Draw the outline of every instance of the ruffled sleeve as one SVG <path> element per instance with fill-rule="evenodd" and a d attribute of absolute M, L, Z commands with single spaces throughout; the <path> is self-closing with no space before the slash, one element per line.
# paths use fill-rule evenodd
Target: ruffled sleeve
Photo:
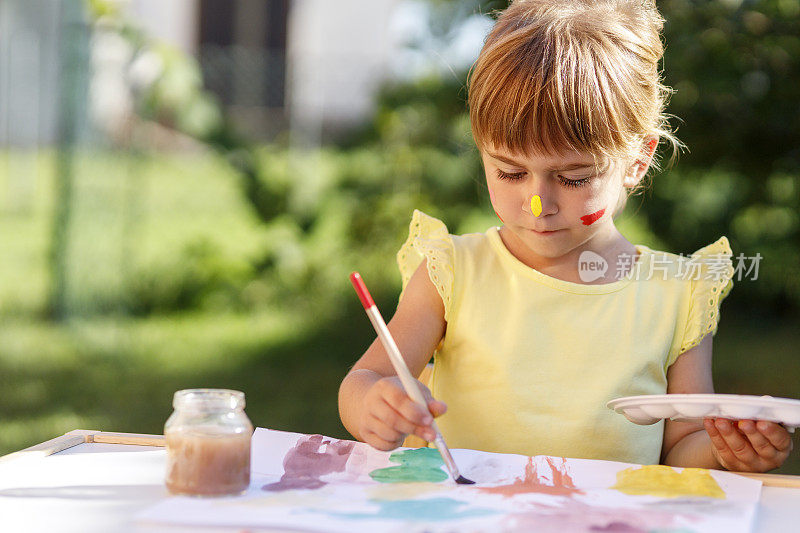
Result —
<path fill-rule="evenodd" d="M 690 285 L 689 310 L 683 338 L 678 351 L 674 353 L 668 364 L 672 364 L 679 355 L 699 344 L 706 335 L 716 333 L 720 314 L 719 308 L 721 302 L 732 289 L 734 269 L 732 263 L 732 252 L 727 238 L 723 236 L 715 242 L 699 250 L 682 263 L 682 276 Z"/>
<path fill-rule="evenodd" d="M 453 289 L 453 282 L 454 248 L 453 241 L 444 223 L 415 209 L 410 225 L 408 238 L 397 253 L 397 260 L 402 278 L 403 293 L 411 277 L 424 259 L 428 259 L 426 265 L 429 277 L 443 301 L 445 312 L 444 319 L 448 320 L 450 312 Z M 400 299 L 404 296 L 401 292 Z"/>

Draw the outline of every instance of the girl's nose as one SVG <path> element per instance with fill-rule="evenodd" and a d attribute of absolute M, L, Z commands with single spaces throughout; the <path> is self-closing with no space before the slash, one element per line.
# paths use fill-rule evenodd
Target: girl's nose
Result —
<path fill-rule="evenodd" d="M 541 196 L 536 193 L 523 202 L 522 209 L 525 213 L 538 217 L 542 216 L 546 214 L 550 214 L 554 206 Z"/>

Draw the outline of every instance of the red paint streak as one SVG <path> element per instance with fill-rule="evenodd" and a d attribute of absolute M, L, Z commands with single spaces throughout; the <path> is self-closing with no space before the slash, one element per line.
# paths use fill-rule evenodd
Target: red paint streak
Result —
<path fill-rule="evenodd" d="M 495 213 L 501 221 L 502 222 L 504 223 L 504 221 L 497 211 L 494 207 L 495 197 L 494 199 L 494 194 L 492 189 L 489 189 L 490 200 L 492 204 L 493 209 Z"/>
<path fill-rule="evenodd" d="M 573 480 L 566 470 L 566 463 L 562 458 L 562 465 L 556 465 L 553 458 L 547 457 L 545 459 L 551 471 L 552 479 L 552 484 L 538 475 L 532 457 L 528 461 L 523 478 L 518 478 L 511 484 L 476 489 L 487 493 L 498 494 L 508 497 L 523 493 L 529 493 L 533 492 L 553 495 L 570 496 L 574 494 L 582 494 L 583 492 L 576 488 Z"/>
<path fill-rule="evenodd" d="M 590 225 L 592 224 L 602 217 L 605 212 L 605 207 L 596 212 L 580 217 L 583 222 L 583 225 Z"/>

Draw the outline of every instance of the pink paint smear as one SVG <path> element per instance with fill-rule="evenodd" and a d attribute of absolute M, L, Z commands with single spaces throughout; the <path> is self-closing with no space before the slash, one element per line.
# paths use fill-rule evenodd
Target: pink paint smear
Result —
<path fill-rule="evenodd" d="M 476 489 L 483 492 L 502 495 L 508 497 L 522 493 L 538 493 L 554 495 L 572 496 L 574 494 L 583 494 L 583 492 L 575 487 L 573 480 L 567 471 L 565 462 L 562 458 L 562 464 L 557 465 L 554 458 L 546 457 L 545 459 L 552 475 L 552 484 L 537 473 L 533 458 L 529 458 L 523 477 L 517 479 L 511 484 Z"/>

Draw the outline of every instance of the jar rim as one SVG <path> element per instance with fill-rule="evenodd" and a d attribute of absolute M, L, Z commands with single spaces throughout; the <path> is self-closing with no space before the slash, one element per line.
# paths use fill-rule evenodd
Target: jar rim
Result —
<path fill-rule="evenodd" d="M 173 407 L 176 409 L 195 408 L 200 409 L 225 409 L 232 410 L 243 409 L 245 406 L 245 392 L 229 389 L 197 388 L 195 389 L 185 389 L 174 392 Z"/>

